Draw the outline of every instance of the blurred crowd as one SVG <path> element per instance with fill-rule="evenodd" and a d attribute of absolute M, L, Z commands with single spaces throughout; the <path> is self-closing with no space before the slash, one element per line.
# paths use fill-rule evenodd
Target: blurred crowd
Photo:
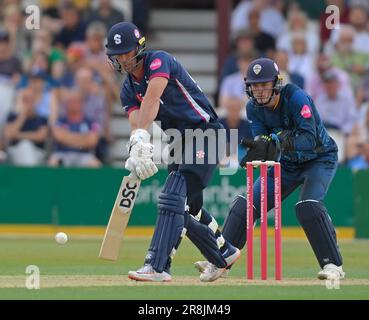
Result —
<path fill-rule="evenodd" d="M 241 129 L 244 135 L 251 134 L 244 116 L 246 98 L 243 81 L 249 62 L 258 57 L 267 57 L 276 60 L 285 83 L 292 83 L 304 89 L 312 97 L 329 132 L 339 146 L 339 162 L 355 170 L 369 168 L 369 4 L 369 0 L 325 0 L 325 6 L 334 5 L 339 9 L 340 19 L 338 28 L 328 29 L 326 22 L 331 13 L 322 12 L 320 17 L 313 19 L 295 1 L 271 0 L 242 0 L 234 9 L 231 19 L 231 53 L 224 63 L 219 84 L 218 102 L 220 113 L 224 115 L 223 122 L 228 128 Z"/>
<path fill-rule="evenodd" d="M 98 0 L 94 1 L 84 0 L 40 0 L 36 1 L 18 0 L 0 0 L 0 162 L 18 165 L 82 166 L 97 167 L 110 162 L 109 145 L 112 141 L 109 121 L 111 117 L 113 105 L 119 101 L 120 80 L 106 61 L 105 46 L 107 30 L 115 23 L 123 21 L 132 21 L 146 32 L 148 17 L 148 0 Z M 31 17 L 25 8 L 34 3 L 41 9 L 39 29 L 27 29 L 26 20 Z"/>
<path fill-rule="evenodd" d="M 110 163 L 109 146 L 113 140 L 109 123 L 114 105 L 118 103 L 121 79 L 107 64 L 104 47 L 107 30 L 116 22 L 132 20 L 144 33 L 148 32 L 149 0 L 0 0 L 0 162 L 21 165 L 82 166 L 97 166 Z M 328 29 L 326 23 L 331 13 L 321 12 L 320 17 L 312 17 L 299 6 L 300 0 L 240 0 L 234 8 L 230 23 L 231 36 L 230 53 L 223 65 L 220 75 L 216 103 L 222 122 L 227 129 L 239 129 L 239 136 L 252 136 L 245 114 L 245 104 L 247 100 L 243 80 L 249 64 L 253 59 L 263 56 L 274 59 L 278 64 L 285 83 L 292 83 L 304 89 L 312 96 L 324 122 L 339 146 L 339 162 L 355 170 L 369 168 L 369 0 L 325 0 L 325 6 L 334 5 L 339 8 L 340 23 L 338 28 Z M 25 22 L 27 15 L 24 8 L 30 4 L 36 4 L 42 9 L 40 30 L 27 30 Z"/>

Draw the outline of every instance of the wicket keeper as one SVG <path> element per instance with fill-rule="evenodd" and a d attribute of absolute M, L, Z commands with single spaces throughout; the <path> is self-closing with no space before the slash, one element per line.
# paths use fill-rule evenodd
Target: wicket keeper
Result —
<path fill-rule="evenodd" d="M 242 143 L 248 152 L 239 163 L 244 168 L 247 162 L 258 160 L 276 160 L 277 145 L 281 145 L 281 180 L 282 200 L 289 196 L 297 187 L 302 186 L 299 200 L 295 206 L 296 217 L 301 225 L 312 248 L 321 269 L 318 273 L 318 279 L 343 279 L 345 275 L 342 267 L 343 262 L 337 242 L 335 230 L 331 219 L 323 202 L 337 168 L 337 146 L 335 142 L 329 135 L 321 120 L 313 101 L 303 90 L 292 84 L 283 85 L 278 66 L 272 59 L 262 58 L 253 61 L 249 66 L 245 80 L 246 92 L 250 99 L 246 106 L 247 116 L 255 140 L 245 138 Z M 236 247 L 242 250 L 246 241 L 246 200 L 244 196 L 239 195 L 234 199 L 223 228 L 223 236 Z M 267 194 L 268 211 L 274 207 L 274 168 L 268 169 Z M 253 188 L 254 196 L 254 221 L 260 218 L 260 177 L 255 183 Z M 195 267 L 203 272 L 209 267 L 209 263 L 201 261 L 195 263 Z"/>
<path fill-rule="evenodd" d="M 212 106 L 197 84 L 174 56 L 164 51 L 145 51 L 145 38 L 133 23 L 117 23 L 108 31 L 107 54 L 114 68 L 120 73 L 125 72 L 127 76 L 120 93 L 121 102 L 129 116 L 132 131 L 128 146 L 129 156 L 126 162 L 126 169 L 134 173 L 142 180 L 148 179 L 158 171 L 153 159 L 154 148 L 148 130 L 155 119 L 161 121 L 161 130 L 176 129 L 181 133 L 185 145 L 192 141 L 186 141 L 185 129 L 213 130 L 216 140 L 218 130 L 223 128 Z M 240 251 L 224 239 L 215 220 L 203 206 L 203 191 L 207 186 L 217 165 L 208 161 L 213 146 L 206 142 L 200 150 L 196 142 L 192 144 L 191 153 L 193 160 L 191 164 L 181 163 L 169 163 L 168 168 L 169 175 L 158 198 L 158 215 L 152 240 L 145 259 L 144 266 L 128 274 L 129 278 L 138 281 L 169 281 L 173 278 L 170 273 L 171 261 L 185 233 L 214 267 L 210 267 L 200 275 L 200 281 L 213 281 L 220 277 L 240 256 Z M 201 165 L 195 161 L 200 158 L 204 161 Z"/>

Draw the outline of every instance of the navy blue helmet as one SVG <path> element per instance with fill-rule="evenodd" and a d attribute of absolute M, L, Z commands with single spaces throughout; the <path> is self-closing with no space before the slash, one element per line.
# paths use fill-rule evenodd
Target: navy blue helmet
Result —
<path fill-rule="evenodd" d="M 116 24 L 112 26 L 108 32 L 106 48 L 107 48 L 107 55 L 114 67 L 118 72 L 122 72 L 122 66 L 117 60 L 115 56 L 128 53 L 132 51 L 136 50 L 136 55 L 131 59 L 137 59 L 136 64 L 142 59 L 145 48 L 145 39 L 142 35 L 138 28 L 134 24 L 127 22 L 122 22 Z"/>
<path fill-rule="evenodd" d="M 279 69 L 277 65 L 273 60 L 266 58 L 259 58 L 250 63 L 247 72 L 245 79 L 246 92 L 249 98 L 252 99 L 253 103 L 259 106 L 264 106 L 268 104 L 272 100 L 273 96 L 278 94 L 282 86 L 282 78 L 279 72 Z M 266 83 L 267 82 L 273 82 L 272 92 L 268 101 L 262 104 L 257 101 L 252 91 L 251 85 L 259 83 Z"/>

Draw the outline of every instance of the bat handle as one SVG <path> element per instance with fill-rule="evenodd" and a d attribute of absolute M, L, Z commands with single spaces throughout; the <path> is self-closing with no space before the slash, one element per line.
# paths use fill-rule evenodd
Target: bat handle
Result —
<path fill-rule="evenodd" d="M 132 171 L 131 173 L 130 171 L 129 177 L 133 179 L 139 179 L 136 174 Z"/>

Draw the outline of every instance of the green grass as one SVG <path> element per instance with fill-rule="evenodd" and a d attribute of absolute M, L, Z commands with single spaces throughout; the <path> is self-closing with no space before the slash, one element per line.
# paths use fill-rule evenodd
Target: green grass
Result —
<path fill-rule="evenodd" d="M 184 241 L 173 262 L 172 273 L 174 281 L 169 284 L 137 283 L 127 280 L 127 271 L 136 269 L 141 266 L 150 239 L 128 239 L 123 243 L 120 259 L 116 262 L 106 262 L 97 258 L 101 241 L 96 240 L 78 240 L 72 238 L 65 246 L 57 245 L 53 239 L 0 239 L 0 299 L 195 299 L 369 299 L 369 241 L 347 241 L 340 243 L 347 279 L 341 282 L 339 290 L 330 290 L 325 287 L 323 282 L 317 284 L 316 275 L 319 268 L 308 242 L 303 240 L 286 240 L 283 244 L 283 278 L 281 284 L 277 284 L 272 281 L 266 285 L 259 282 L 250 283 L 245 280 L 245 258 L 244 253 L 231 272 L 229 280 L 223 280 L 208 284 L 201 283 L 198 279 L 198 273 L 193 267 L 193 262 L 203 258 L 189 241 Z M 40 268 L 41 278 L 41 290 L 27 290 L 24 285 L 26 278 L 25 270 L 28 265 L 36 265 Z M 62 280 L 65 275 L 81 282 L 80 286 L 72 287 L 68 286 L 60 287 L 44 286 L 54 275 L 62 285 L 68 283 L 69 279 Z M 273 278 L 273 243 L 270 241 L 269 270 L 270 278 Z M 90 285 L 89 281 L 107 278 L 120 283 L 99 285 L 96 281 Z M 11 288 L 4 288 L 9 279 L 16 279 L 18 284 Z M 255 260 L 258 261 L 258 244 L 255 242 Z M 301 285 L 295 282 L 290 279 L 301 279 Z M 258 269 L 255 265 L 255 274 L 259 275 Z"/>

